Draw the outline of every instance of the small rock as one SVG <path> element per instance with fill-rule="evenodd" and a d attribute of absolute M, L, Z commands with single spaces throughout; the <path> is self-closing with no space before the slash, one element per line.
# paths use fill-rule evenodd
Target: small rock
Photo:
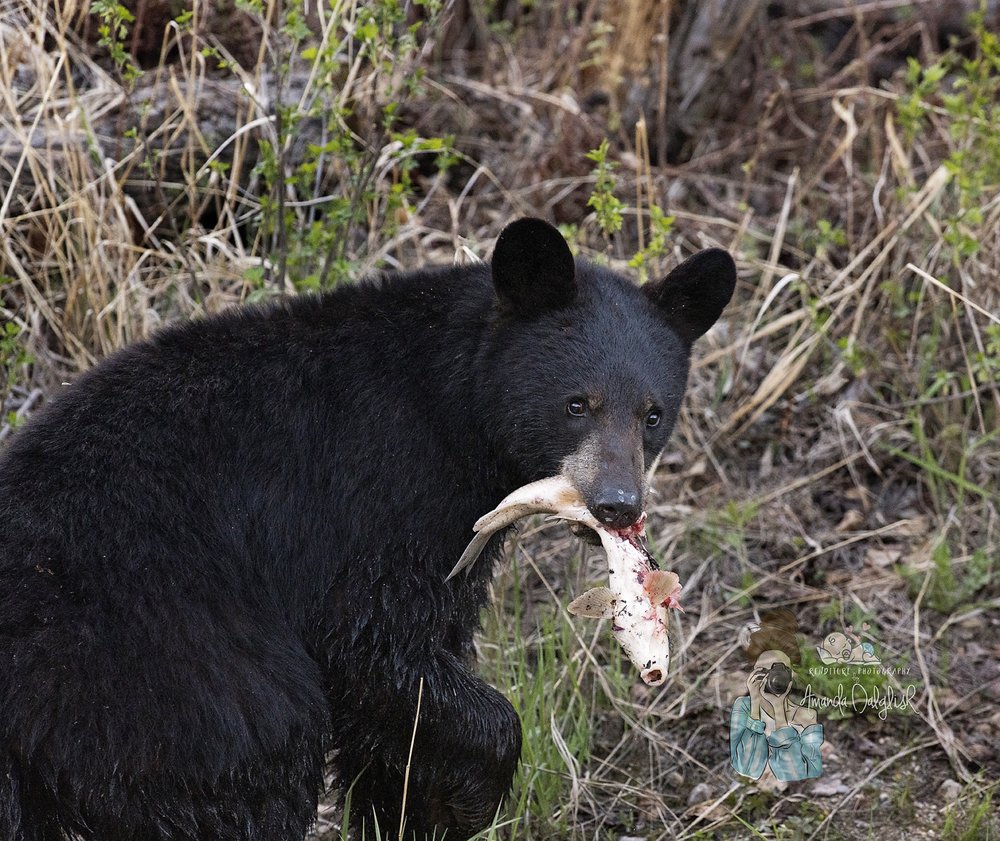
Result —
<path fill-rule="evenodd" d="M 988 698 L 994 700 L 1000 700 L 1000 679 L 994 680 L 984 686 L 982 692 Z"/>
<path fill-rule="evenodd" d="M 902 555 L 902 551 L 898 549 L 872 548 L 865 553 L 864 559 L 864 563 L 879 569 L 884 569 L 893 565 L 899 562 Z"/>
<path fill-rule="evenodd" d="M 757 790 L 768 794 L 782 794 L 789 788 L 789 783 L 785 781 L 779 780 L 771 774 L 765 774 L 753 784 Z"/>
<path fill-rule="evenodd" d="M 687 800 L 688 807 L 689 806 L 709 800 L 713 795 L 712 788 L 707 784 L 703 782 L 697 784 L 692 788 Z"/>
<path fill-rule="evenodd" d="M 956 781 L 951 779 L 947 779 L 942 782 L 938 788 L 938 795 L 947 803 L 953 803 L 960 795 L 962 791 L 962 785 Z"/>
<path fill-rule="evenodd" d="M 987 621 L 981 614 L 972 614 L 957 621 L 957 625 L 963 629 L 970 629 L 976 631 L 980 631 L 986 627 Z"/>
<path fill-rule="evenodd" d="M 982 763 L 987 761 L 995 756 L 995 749 L 992 744 L 978 743 L 968 743 L 964 745 L 966 751 L 972 759 Z"/>
<path fill-rule="evenodd" d="M 965 647 L 965 658 L 971 660 L 976 660 L 985 659 L 989 652 L 978 643 L 974 641 L 970 641 Z"/>
<path fill-rule="evenodd" d="M 865 520 L 863 513 L 856 509 L 848 509 L 844 514 L 841 520 L 835 527 L 835 531 L 839 533 L 853 532 L 858 529 L 864 524 Z"/>
<path fill-rule="evenodd" d="M 847 793 L 849 790 L 838 775 L 829 777 L 822 777 L 812 784 L 810 790 L 812 794 L 818 797 L 830 797 Z"/>

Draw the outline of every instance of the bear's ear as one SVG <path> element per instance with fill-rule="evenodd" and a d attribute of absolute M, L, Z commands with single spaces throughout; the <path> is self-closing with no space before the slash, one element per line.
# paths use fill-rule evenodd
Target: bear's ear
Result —
<path fill-rule="evenodd" d="M 644 287 L 646 294 L 659 309 L 667 321 L 683 340 L 690 343 L 705 333 L 717 320 L 733 294 L 736 278 L 736 270 L 733 258 L 725 250 L 714 248 L 702 251 L 692 256 L 676 267 L 663 279 Z"/>
<path fill-rule="evenodd" d="M 492 257 L 492 277 L 496 291 L 503 306 L 519 315 L 530 315 L 567 306 L 576 296 L 575 261 L 566 241 L 557 229 L 542 220 L 534 218 L 522 218 L 505 227 L 498 238 Z"/>

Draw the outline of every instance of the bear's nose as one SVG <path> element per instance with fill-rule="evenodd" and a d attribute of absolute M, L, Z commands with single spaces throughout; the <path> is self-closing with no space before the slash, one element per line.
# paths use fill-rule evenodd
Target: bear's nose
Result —
<path fill-rule="evenodd" d="M 638 493 L 628 492 L 618 488 L 610 488 L 605 491 L 595 500 L 591 510 L 595 517 L 603 524 L 616 529 L 622 529 L 632 525 L 640 518 L 642 512 L 639 503 Z"/>

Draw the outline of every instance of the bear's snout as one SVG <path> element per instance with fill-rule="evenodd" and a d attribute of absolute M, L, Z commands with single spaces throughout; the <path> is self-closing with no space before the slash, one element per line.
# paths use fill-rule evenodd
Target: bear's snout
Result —
<path fill-rule="evenodd" d="M 633 525 L 638 521 L 642 513 L 641 499 L 638 492 L 625 489 L 616 485 L 606 485 L 595 496 L 594 500 L 589 507 L 592 514 L 603 524 L 617 530 L 623 529 Z"/>
<path fill-rule="evenodd" d="M 628 432 L 611 428 L 591 435 L 583 440 L 574 452 L 563 459 L 560 471 L 578 490 L 584 498 L 591 514 L 602 524 L 614 530 L 628 529 L 639 521 L 643 513 L 643 462 L 641 442 Z"/>

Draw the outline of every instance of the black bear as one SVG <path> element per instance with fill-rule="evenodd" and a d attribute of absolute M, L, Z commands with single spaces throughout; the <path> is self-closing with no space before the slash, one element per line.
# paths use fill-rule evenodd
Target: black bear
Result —
<path fill-rule="evenodd" d="M 735 264 L 724 251 L 705 250 L 643 289 L 604 267 L 574 258 L 559 232 L 542 221 L 522 218 L 502 231 L 491 264 L 387 274 L 324 295 L 241 309 L 174 327 L 121 351 L 78 379 L 15 435 L 0 457 L 0 837 L 5 841 L 53 841 L 69 837 L 99 841 L 299 841 L 312 823 L 327 760 L 353 789 L 353 816 L 396 833 L 420 687 L 406 810 L 407 829 L 464 839 L 490 822 L 510 785 L 520 755 L 520 721 L 509 702 L 472 672 L 472 640 L 493 564 L 481 563 L 468 575 L 444 580 L 470 538 L 472 523 L 518 485 L 560 472 L 571 475 L 597 517 L 620 528 L 642 511 L 644 466 L 665 446 L 685 388 L 691 343 L 715 322 L 735 287 Z M 495 561 L 502 541 L 497 535 L 488 550 Z"/>

